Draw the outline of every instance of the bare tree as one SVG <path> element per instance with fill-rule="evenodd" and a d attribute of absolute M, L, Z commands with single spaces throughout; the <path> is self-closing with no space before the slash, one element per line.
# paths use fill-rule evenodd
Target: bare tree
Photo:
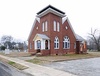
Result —
<path fill-rule="evenodd" d="M 11 43 L 13 39 L 13 37 L 11 36 L 4 35 L 3 37 L 2 35 L 1 42 L 7 49 L 7 45 L 10 49 L 11 46 Z"/>
<path fill-rule="evenodd" d="M 92 41 L 93 42 L 94 42 L 98 51 L 100 51 L 100 30 L 98 34 L 97 33 L 98 30 L 96 29 L 93 31 L 91 27 L 91 33 L 89 33 L 89 37 Z"/>

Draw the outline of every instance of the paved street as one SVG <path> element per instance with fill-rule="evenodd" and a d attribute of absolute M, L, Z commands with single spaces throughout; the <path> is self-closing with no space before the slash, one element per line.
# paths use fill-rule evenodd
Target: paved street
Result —
<path fill-rule="evenodd" d="M 16 68 L 11 67 L 8 65 L 1 62 L 0 63 L 0 76 L 31 76 L 33 75 L 26 74 L 22 72 L 15 69 Z"/>
<path fill-rule="evenodd" d="M 46 66 L 54 68 L 68 72 L 75 74 L 79 76 L 100 76 L 100 58 L 93 58 L 89 59 L 83 59 L 77 60 L 67 61 L 59 62 L 55 62 L 50 64 L 46 64 L 43 66 Z"/>

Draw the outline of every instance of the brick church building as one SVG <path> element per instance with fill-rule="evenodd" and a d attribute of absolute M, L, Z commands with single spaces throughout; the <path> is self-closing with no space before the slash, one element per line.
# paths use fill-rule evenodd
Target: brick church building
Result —
<path fill-rule="evenodd" d="M 86 47 L 86 43 L 84 39 L 75 33 L 72 27 L 68 18 L 67 16 L 66 18 L 65 12 L 62 11 L 50 5 L 46 7 L 38 12 L 37 14 L 34 22 L 28 39 L 28 49 L 29 53 L 33 54 L 40 53 L 42 54 L 40 55 L 61 55 L 69 53 L 77 53 L 86 52 L 87 48 Z"/>

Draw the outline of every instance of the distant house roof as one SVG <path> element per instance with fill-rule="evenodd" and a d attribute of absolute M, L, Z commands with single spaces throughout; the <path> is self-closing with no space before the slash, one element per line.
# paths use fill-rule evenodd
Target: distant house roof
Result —
<path fill-rule="evenodd" d="M 77 34 L 76 35 L 76 40 L 79 41 L 84 41 L 86 40 Z"/>
<path fill-rule="evenodd" d="M 36 34 L 33 40 L 33 41 L 36 40 L 37 37 L 41 38 L 39 39 L 49 40 L 50 39 L 47 35 L 41 34 Z"/>
<path fill-rule="evenodd" d="M 49 5 L 37 13 L 37 17 L 41 17 L 51 12 L 52 13 L 57 15 L 61 17 L 65 17 L 66 15 L 64 14 L 66 13 L 50 5 Z"/>

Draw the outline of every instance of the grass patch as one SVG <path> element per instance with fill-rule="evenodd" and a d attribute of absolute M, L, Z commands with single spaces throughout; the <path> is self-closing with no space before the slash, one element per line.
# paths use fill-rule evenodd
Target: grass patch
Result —
<path fill-rule="evenodd" d="M 10 61 L 7 63 L 20 70 L 22 70 L 29 68 L 27 67 L 14 62 Z"/>
<path fill-rule="evenodd" d="M 93 52 L 86 54 L 67 54 L 60 56 L 59 55 L 55 56 L 45 56 L 37 57 L 33 59 L 27 60 L 25 61 L 30 62 L 36 64 L 43 65 L 41 64 L 46 64 L 54 62 L 67 61 L 71 60 L 84 59 L 91 58 L 100 57 L 100 52 L 92 53 Z"/>
<path fill-rule="evenodd" d="M 42 60 L 35 58 L 33 59 L 27 60 L 25 61 L 30 62 L 34 64 L 39 64 L 39 65 L 48 63 L 48 61 Z M 49 63 L 50 63 L 50 62 L 49 61 Z"/>
<path fill-rule="evenodd" d="M 0 52 L 0 54 L 5 56 L 12 57 L 27 57 L 31 56 L 31 54 L 27 52 L 10 52 L 10 54 L 5 54 L 5 52 Z"/>
<path fill-rule="evenodd" d="M 20 70 L 23 70 L 28 68 L 28 67 L 21 65 L 12 61 L 6 60 L 8 59 L 0 58 L 0 62 L 1 61 L 10 65 Z"/>
<path fill-rule="evenodd" d="M 41 64 L 41 60 L 37 59 L 33 58 L 35 59 L 25 60 L 28 62 L 30 62 L 36 64 Z"/>
<path fill-rule="evenodd" d="M 8 64 L 13 65 L 15 64 L 15 62 L 9 61 Z"/>
<path fill-rule="evenodd" d="M 84 57 L 88 57 L 93 55 L 91 54 L 67 54 L 63 56 L 70 57 L 74 57 L 72 58 L 76 57 L 75 58 L 79 57 L 77 58 Z"/>

